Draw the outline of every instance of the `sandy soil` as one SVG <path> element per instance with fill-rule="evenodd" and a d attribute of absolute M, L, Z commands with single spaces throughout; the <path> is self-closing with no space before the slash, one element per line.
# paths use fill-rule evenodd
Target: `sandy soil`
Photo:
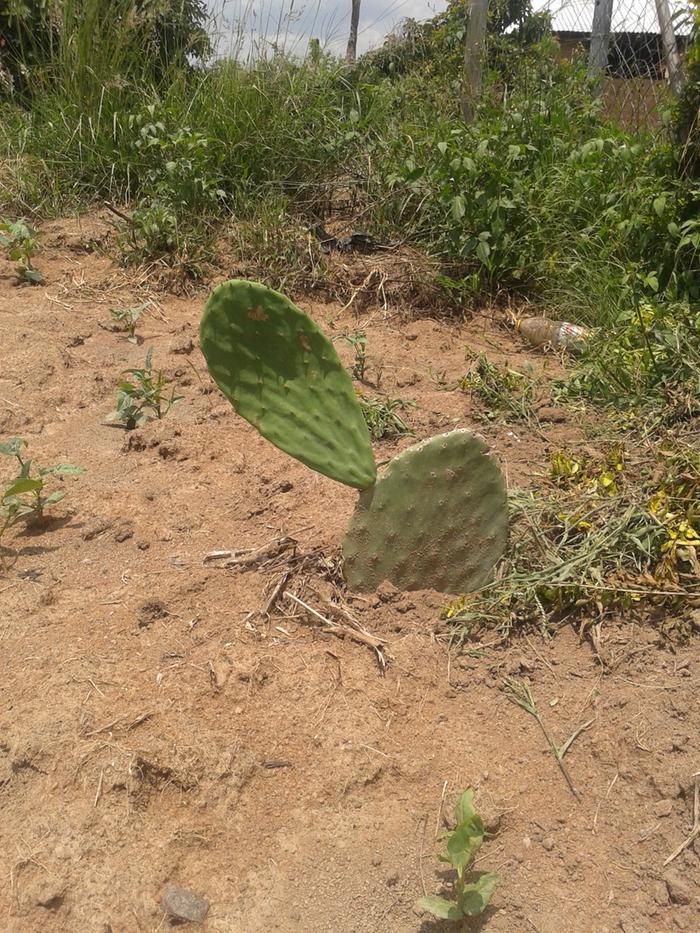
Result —
<path fill-rule="evenodd" d="M 700 841 L 664 868 L 664 862 L 692 831 L 693 773 L 699 769 L 698 644 L 673 648 L 650 630 L 611 624 L 602 634 L 612 668 L 604 673 L 591 647 L 568 628 L 548 642 L 533 633 L 504 645 L 489 636 L 463 654 L 450 646 L 438 613 L 446 598 L 434 593 L 401 594 L 390 587 L 350 605 L 367 630 L 383 640 L 389 662 L 383 674 L 370 647 L 324 633 L 291 610 L 265 623 L 255 614 L 265 602 L 270 572 L 227 569 L 202 559 L 214 549 L 255 548 L 283 535 L 295 535 L 303 552 L 321 548 L 330 568 L 356 495 L 296 463 L 255 435 L 213 388 L 197 346 L 197 324 L 205 294 L 183 299 L 152 292 L 156 305 L 139 323 L 140 347 L 111 331 L 109 309 L 139 304 L 147 293 L 147 279 L 116 267 L 88 245 L 100 228 L 73 220 L 46 225 L 38 263 L 47 275 L 45 287 L 14 287 L 10 264 L 0 262 L 0 436 L 22 435 L 39 463 L 73 462 L 89 472 L 62 483 L 68 494 L 45 527 L 13 529 L 5 543 L 9 566 L 0 581 L 0 928 L 8 933 L 153 931 L 169 927 L 161 903 L 166 884 L 178 883 L 211 903 L 202 928 L 212 931 L 426 932 L 444 929 L 414 907 L 419 896 L 440 891 L 444 878 L 436 837 L 459 792 L 471 784 L 491 834 L 477 865 L 502 876 L 488 913 L 465 929 L 512 933 L 645 933 L 698 929 Z M 330 335 L 365 327 L 370 361 L 383 369 L 380 393 L 416 403 L 405 415 L 419 438 L 453 426 L 477 427 L 494 447 L 511 484 L 536 485 L 550 448 L 587 441 L 578 420 L 550 410 L 540 435 L 514 425 L 477 423 L 478 402 L 437 384 L 465 373 L 465 345 L 548 379 L 558 365 L 529 351 L 488 314 L 460 324 L 374 310 L 363 315 L 293 295 Z M 164 419 L 129 434 L 106 423 L 120 370 L 143 361 L 147 346 L 185 398 Z M 572 795 L 534 719 L 507 700 L 500 686 L 507 675 L 525 677 L 557 743 L 588 722 L 565 757 L 581 801 Z M 391 456 L 405 441 L 376 444 L 377 460 Z M 337 343 L 347 364 L 353 351 Z"/>

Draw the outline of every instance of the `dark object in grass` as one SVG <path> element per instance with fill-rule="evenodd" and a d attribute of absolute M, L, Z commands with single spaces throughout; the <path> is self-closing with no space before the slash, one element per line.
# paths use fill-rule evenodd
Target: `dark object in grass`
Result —
<path fill-rule="evenodd" d="M 336 237 L 328 233 L 321 223 L 314 225 L 313 232 L 320 243 L 321 251 L 327 254 L 334 250 L 341 252 L 354 252 L 369 253 L 380 250 L 392 249 L 392 247 L 378 243 L 369 233 L 360 231 L 351 233 L 348 237 Z"/>

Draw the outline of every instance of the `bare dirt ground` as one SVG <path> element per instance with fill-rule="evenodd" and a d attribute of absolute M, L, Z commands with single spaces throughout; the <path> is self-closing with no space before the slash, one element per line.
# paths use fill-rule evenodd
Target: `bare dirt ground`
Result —
<path fill-rule="evenodd" d="M 83 246 L 90 237 L 77 220 L 46 224 L 38 263 L 47 276 L 44 287 L 15 287 L 10 264 L 0 264 L 0 437 L 22 436 L 39 463 L 73 462 L 89 471 L 64 483 L 68 494 L 44 528 L 14 528 L 5 541 L 10 565 L 0 580 L 0 931 L 155 932 L 169 927 L 160 902 L 167 883 L 176 882 L 210 901 L 204 930 L 430 933 L 444 928 L 414 907 L 418 897 L 442 889 L 438 833 L 459 792 L 471 784 L 491 835 L 481 851 L 478 868 L 498 872 L 502 881 L 485 916 L 463 929 L 513 933 L 645 933 L 698 929 L 700 841 L 663 866 L 693 827 L 693 774 L 700 766 L 698 644 L 672 647 L 650 629 L 611 624 L 602 634 L 611 667 L 605 674 L 591 648 L 568 627 L 549 642 L 532 633 L 502 645 L 495 636 L 461 654 L 450 646 L 438 613 L 446 598 L 430 592 L 403 594 L 389 588 L 350 604 L 366 629 L 383 640 L 389 663 L 383 675 L 369 647 L 325 633 L 291 610 L 266 623 L 253 613 L 264 604 L 269 573 L 228 570 L 202 560 L 211 550 L 255 547 L 292 533 L 306 550 L 320 547 L 330 559 L 337 551 L 356 493 L 304 468 L 261 439 L 214 390 L 197 347 L 197 326 L 205 293 L 187 300 L 153 292 L 158 307 L 140 320 L 141 347 L 110 331 L 109 309 L 142 302 L 146 283 Z M 587 442 L 577 418 L 550 412 L 539 435 L 503 423 L 477 424 L 478 403 L 461 391 L 444 391 L 436 375 L 465 372 L 465 345 L 548 377 L 557 363 L 530 352 L 488 315 L 460 324 L 370 310 L 362 313 L 293 296 L 332 336 L 365 327 L 370 360 L 383 367 L 381 393 L 416 403 L 405 415 L 419 438 L 456 426 L 477 427 L 494 447 L 512 485 L 536 485 L 550 448 Z M 130 434 L 106 424 L 120 371 L 142 362 L 148 346 L 185 398 L 162 420 Z M 508 701 L 500 687 L 506 675 L 525 677 L 557 743 L 589 721 L 565 757 L 581 801 L 572 795 L 534 719 Z M 411 440 L 375 445 L 378 461 Z M 353 351 L 337 343 L 347 364 Z"/>

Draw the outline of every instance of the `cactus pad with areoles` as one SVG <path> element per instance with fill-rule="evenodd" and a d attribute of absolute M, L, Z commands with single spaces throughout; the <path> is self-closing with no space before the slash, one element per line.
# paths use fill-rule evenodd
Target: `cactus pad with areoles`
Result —
<path fill-rule="evenodd" d="M 200 327 L 200 344 L 211 375 L 237 412 L 273 444 L 313 469 L 347 485 L 363 489 L 375 483 L 376 471 L 369 435 L 351 380 L 341 363 L 333 346 L 313 321 L 284 296 L 258 283 L 233 280 L 218 286 L 207 301 Z"/>
<path fill-rule="evenodd" d="M 431 588 L 444 593 L 468 593 L 486 584 L 504 550 L 507 538 L 507 513 L 505 484 L 497 463 L 490 455 L 482 439 L 466 430 L 455 430 L 407 448 L 391 461 L 372 487 L 362 492 L 343 544 L 345 578 L 350 588 L 359 591 L 373 590 L 385 579 L 403 590 Z"/>

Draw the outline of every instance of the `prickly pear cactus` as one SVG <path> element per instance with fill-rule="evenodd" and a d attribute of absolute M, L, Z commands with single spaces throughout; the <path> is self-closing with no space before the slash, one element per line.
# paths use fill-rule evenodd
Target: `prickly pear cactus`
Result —
<path fill-rule="evenodd" d="M 200 327 L 200 344 L 212 377 L 238 413 L 253 425 L 272 443 L 313 469 L 347 485 L 363 489 L 375 483 L 376 471 L 369 435 L 351 380 L 341 363 L 332 344 L 311 319 L 282 295 L 258 283 L 233 280 L 216 287 L 206 304 Z"/>
<path fill-rule="evenodd" d="M 503 553 L 507 536 L 507 517 L 505 485 L 499 467 L 480 438 L 465 430 L 455 431 L 428 439 L 401 452 L 379 476 L 375 485 L 362 492 L 343 544 L 345 578 L 350 588 L 359 591 L 373 590 L 385 579 L 404 590 L 432 588 L 445 593 L 467 593 L 487 583 L 496 563 Z"/>

